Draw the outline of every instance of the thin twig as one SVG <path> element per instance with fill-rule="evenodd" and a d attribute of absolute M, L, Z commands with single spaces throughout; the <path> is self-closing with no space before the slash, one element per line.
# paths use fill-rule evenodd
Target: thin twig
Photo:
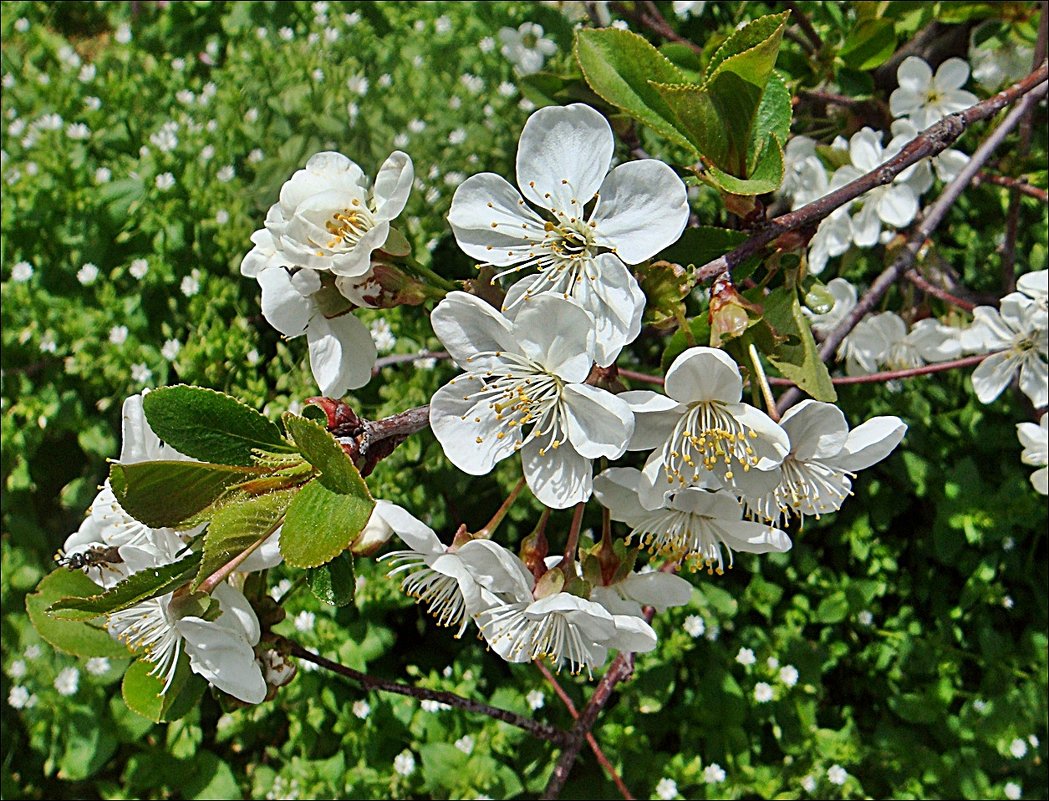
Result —
<path fill-rule="evenodd" d="M 789 9 L 795 21 L 805 34 L 811 46 L 811 51 L 815 53 L 822 51 L 824 44 L 822 39 L 804 12 L 800 9 L 796 3 L 787 0 L 782 4 Z"/>
<path fill-rule="evenodd" d="M 364 689 L 382 691 L 411 697 L 421 700 L 432 700 L 468 711 L 488 716 L 523 729 L 536 737 L 567 747 L 571 742 L 569 734 L 550 725 L 502 708 L 496 707 L 446 691 L 437 691 L 379 678 L 358 671 L 314 653 L 294 641 L 281 637 L 280 642 L 287 646 L 292 655 L 358 682 Z"/>
<path fill-rule="evenodd" d="M 586 740 L 599 763 L 610 777 L 622 796 L 627 801 L 633 801 L 634 797 L 621 778 L 597 742 L 591 731 L 586 734 Z M 556 693 L 573 718 L 578 721 L 579 714 L 572 700 L 553 674 L 542 661 L 534 661 L 536 666 L 553 687 Z"/>
<path fill-rule="evenodd" d="M 843 385 L 887 382 L 964 367 L 975 366 L 992 354 L 980 354 L 954 360 L 924 365 L 919 367 L 880 372 L 856 376 L 850 376 L 833 378 L 832 382 L 836 385 Z M 780 386 L 797 386 L 790 379 L 770 377 L 769 384 Z"/>
<path fill-rule="evenodd" d="M 950 182 L 937 199 L 926 211 L 922 220 L 912 231 L 896 259 L 876 279 L 848 316 L 827 335 L 820 348 L 820 357 L 825 362 L 831 359 L 844 339 L 867 313 L 872 310 L 892 285 L 913 266 L 920 250 L 933 231 L 937 228 L 962 192 L 1007 136 L 1019 123 L 1029 107 L 1037 103 L 1046 94 L 1045 77 L 1048 67 L 1044 63 L 1037 73 L 1042 75 L 1042 83 L 1016 106 L 978 147 L 960 173 Z M 793 387 L 781 396 L 778 406 L 781 414 L 800 399 L 801 391 Z"/>
<path fill-rule="evenodd" d="M 873 189 L 890 183 L 904 170 L 925 158 L 937 155 L 953 143 L 975 122 L 989 118 L 999 111 L 1045 84 L 1049 71 L 1049 65 L 1044 64 L 1020 81 L 995 95 L 963 111 L 949 115 L 928 128 L 903 147 L 899 153 L 875 169 L 840 188 L 796 210 L 780 216 L 767 223 L 745 242 L 733 250 L 707 263 L 695 271 L 696 281 L 710 280 L 733 269 L 785 233 L 815 225 L 834 211 Z"/>
<path fill-rule="evenodd" d="M 973 184 L 977 186 L 983 183 L 989 183 L 1004 187 L 1026 196 L 1031 197 L 1044 203 L 1049 203 L 1049 192 L 1038 187 L 1032 185 L 1025 180 L 983 172 L 974 177 Z"/>
<path fill-rule="evenodd" d="M 970 312 L 978 305 L 977 303 L 961 298 L 934 284 L 927 279 L 915 268 L 910 268 L 903 276 L 924 292 L 946 302 Z"/>
<path fill-rule="evenodd" d="M 1003 295 L 1015 290 L 1016 245 L 1019 232 L 1021 205 L 1020 192 L 1012 191 L 1007 212 L 1005 236 L 1001 250 L 1001 287 Z M 1022 163 L 1030 149 L 1033 126 L 1033 106 L 1031 106 L 1019 124 L 1019 140 L 1016 152 L 1017 161 Z M 1038 33 L 1033 60 L 1034 65 L 1041 63 L 1046 57 L 1046 53 L 1049 18 L 1046 2 L 1042 1 Z"/>

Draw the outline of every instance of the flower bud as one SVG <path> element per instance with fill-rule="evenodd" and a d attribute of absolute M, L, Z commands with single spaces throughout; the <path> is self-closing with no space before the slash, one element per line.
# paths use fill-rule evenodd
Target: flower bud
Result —
<path fill-rule="evenodd" d="M 737 291 L 727 273 L 716 280 L 711 291 L 709 314 L 711 333 L 710 346 L 721 347 L 723 341 L 737 337 L 746 331 L 752 322 L 751 314 L 758 318 L 762 311 L 761 307 L 747 300 Z"/>
<path fill-rule="evenodd" d="M 434 290 L 426 284 L 410 276 L 394 264 L 383 261 L 373 261 L 371 268 L 364 276 L 353 278 L 340 277 L 336 281 L 339 290 L 345 298 L 358 307 L 367 308 L 391 308 L 402 305 L 419 305 L 435 297 Z"/>

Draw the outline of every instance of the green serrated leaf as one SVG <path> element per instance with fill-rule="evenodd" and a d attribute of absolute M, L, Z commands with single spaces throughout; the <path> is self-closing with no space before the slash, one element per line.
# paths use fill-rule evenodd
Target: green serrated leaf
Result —
<path fill-rule="evenodd" d="M 251 466 L 254 449 L 277 452 L 288 452 L 292 450 L 282 436 L 278 427 L 262 415 L 229 395 L 209 389 L 184 385 L 177 385 L 156 390 L 146 395 L 143 401 L 143 409 L 150 426 L 158 437 L 186 456 L 217 464 Z"/>
<path fill-rule="evenodd" d="M 287 413 L 283 417 L 284 425 L 303 457 L 320 472 L 320 480 L 327 488 L 336 493 L 358 495 L 370 498 L 370 493 L 356 466 L 332 434 L 322 425 L 306 418 Z"/>
<path fill-rule="evenodd" d="M 305 568 L 317 567 L 329 561 L 346 549 L 364 528 L 375 504 L 369 495 L 353 495 L 334 492 L 315 479 L 300 490 L 288 507 L 280 539 L 280 550 L 289 566 Z"/>
<path fill-rule="evenodd" d="M 204 537 L 203 557 L 193 585 L 194 589 L 217 570 L 265 536 L 271 534 L 279 524 L 298 489 L 286 489 L 261 495 L 235 499 L 214 513 Z"/>
<path fill-rule="evenodd" d="M 141 602 L 170 592 L 185 583 L 200 562 L 202 554 L 194 552 L 171 564 L 143 570 L 133 574 L 106 591 L 98 593 L 88 596 L 64 597 L 52 604 L 46 611 L 59 619 L 85 620 L 94 618 L 103 614 L 123 610 Z"/>
<path fill-rule="evenodd" d="M 826 366 L 821 359 L 808 322 L 803 313 L 795 291 L 788 287 L 781 287 L 768 295 L 764 302 L 764 319 L 772 328 L 775 333 L 786 338 L 767 354 L 768 359 L 780 372 L 816 400 L 831 402 L 836 401 L 837 395 Z"/>
<path fill-rule="evenodd" d="M 134 518 L 153 528 L 178 526 L 211 505 L 231 487 L 238 483 L 260 475 L 261 469 L 185 461 L 155 461 L 130 464 L 111 464 L 110 480 L 113 491 L 121 507 Z"/>
<path fill-rule="evenodd" d="M 734 195 L 751 196 L 772 192 L 778 189 L 782 182 L 784 171 L 784 150 L 775 136 L 769 136 L 750 177 L 742 179 L 726 173 L 716 167 L 710 167 L 707 175 L 719 188 Z"/>
<path fill-rule="evenodd" d="M 748 175 L 754 176 L 760 157 L 767 144 L 769 137 L 774 137 L 782 144 L 788 141 L 793 108 L 791 94 L 782 78 L 774 72 L 770 75 L 757 110 L 748 151 Z"/>
<path fill-rule="evenodd" d="M 880 18 L 863 20 L 852 29 L 839 51 L 839 56 L 849 68 L 861 71 L 871 70 L 879 66 L 891 57 L 895 51 L 897 42 L 894 24 L 891 20 Z"/>
<path fill-rule="evenodd" d="M 307 582 L 314 596 L 325 603 L 339 607 L 352 603 L 355 594 L 356 582 L 352 553 L 347 549 L 326 564 L 307 570 Z"/>
<path fill-rule="evenodd" d="M 728 37 L 725 41 L 715 52 L 707 66 L 707 82 L 712 81 L 722 70 L 747 71 L 766 65 L 767 70 L 771 70 L 783 31 L 789 18 L 788 12 L 758 18 L 748 23 Z M 742 57 L 740 61 L 733 60 Z"/>
<path fill-rule="evenodd" d="M 602 29 L 582 29 L 577 33 L 574 50 L 586 81 L 600 97 L 673 142 L 694 151 L 695 147 L 682 129 L 674 113 L 652 83 L 677 84 L 687 82 L 687 77 L 644 38 L 631 32 L 612 28 Z"/>
<path fill-rule="evenodd" d="M 51 573 L 42 580 L 35 591 L 26 597 L 26 608 L 30 621 L 37 632 L 47 642 L 59 651 L 81 657 L 127 658 L 131 654 L 124 645 L 110 636 L 104 625 L 84 621 L 62 620 L 55 618 L 46 612 L 52 604 L 64 598 L 87 597 L 98 593 L 100 587 L 81 571 L 62 568 Z"/>
<path fill-rule="evenodd" d="M 207 685 L 205 680 L 191 672 L 187 655 L 183 652 L 180 656 L 171 685 L 164 693 L 164 678 L 149 674 L 156 667 L 153 663 L 140 659 L 132 663 L 125 674 L 122 684 L 122 696 L 129 709 L 157 724 L 180 719 L 196 707 Z"/>

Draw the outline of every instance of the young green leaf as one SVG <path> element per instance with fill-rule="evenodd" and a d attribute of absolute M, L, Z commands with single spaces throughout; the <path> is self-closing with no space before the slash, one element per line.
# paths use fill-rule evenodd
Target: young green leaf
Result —
<path fill-rule="evenodd" d="M 283 418 L 284 425 L 303 457 L 321 473 L 319 481 L 335 493 L 359 495 L 370 499 L 369 491 L 356 466 L 331 433 L 323 426 L 309 419 L 286 413 Z"/>
<path fill-rule="evenodd" d="M 194 588 L 230 561 L 264 537 L 273 532 L 280 522 L 298 489 L 286 489 L 260 495 L 241 498 L 232 501 L 216 511 L 211 520 L 204 536 L 203 556 L 194 583 Z"/>
<path fill-rule="evenodd" d="M 100 587 L 81 571 L 61 568 L 44 577 L 35 591 L 26 597 L 26 608 L 30 621 L 37 632 L 47 642 L 59 651 L 81 657 L 127 658 L 130 654 L 126 647 L 117 640 L 111 637 L 104 624 L 86 621 L 57 619 L 48 613 L 49 607 L 60 599 L 77 597 L 84 598 L 98 593 Z"/>
<path fill-rule="evenodd" d="M 861 71 L 871 70 L 879 66 L 891 57 L 896 49 L 897 40 L 893 21 L 884 18 L 862 20 L 849 34 L 842 46 L 838 54 L 848 68 Z"/>
<path fill-rule="evenodd" d="M 159 438 L 186 456 L 219 464 L 249 466 L 255 449 L 277 452 L 289 452 L 291 448 L 281 435 L 279 428 L 261 414 L 232 397 L 210 389 L 181 385 L 157 389 L 146 395 L 143 401 L 143 409 L 150 426 Z"/>
<path fill-rule="evenodd" d="M 781 185 L 784 171 L 784 150 L 775 136 L 770 136 L 766 141 L 765 146 L 759 155 L 754 169 L 749 178 L 739 178 L 724 172 L 716 167 L 711 167 L 708 172 L 709 178 L 721 189 L 732 194 L 744 196 L 753 196 L 774 191 Z"/>
<path fill-rule="evenodd" d="M 191 672 L 187 656 L 182 652 L 171 684 L 164 693 L 164 680 L 149 673 L 156 666 L 143 659 L 133 662 L 125 673 L 121 688 L 124 701 L 131 710 L 155 723 L 169 722 L 180 719 L 196 707 L 207 685 L 205 680 Z"/>
<path fill-rule="evenodd" d="M 326 564 L 307 570 L 307 582 L 315 597 L 327 604 L 339 607 L 347 605 L 353 601 L 356 589 L 353 557 L 349 550 L 342 552 Z"/>
<path fill-rule="evenodd" d="M 294 498 L 288 508 L 280 539 L 280 549 L 287 563 L 294 567 L 310 568 L 324 564 L 346 549 L 363 529 L 371 515 L 375 503 L 369 495 L 353 495 L 334 492 L 316 479 L 306 485 Z"/>
<path fill-rule="evenodd" d="M 148 569 L 137 572 L 101 593 L 97 592 L 88 596 L 63 597 L 47 608 L 48 613 L 59 619 L 85 620 L 125 609 L 147 600 L 169 593 L 185 583 L 201 561 L 201 553 L 194 552 L 171 564 Z"/>
<path fill-rule="evenodd" d="M 769 294 L 765 300 L 765 319 L 776 333 L 788 337 L 767 354 L 768 359 L 780 372 L 816 400 L 831 402 L 836 401 L 837 395 L 826 366 L 820 358 L 809 324 L 803 313 L 795 291 L 787 287 L 782 287 Z"/>
<path fill-rule="evenodd" d="M 676 116 L 658 91 L 653 87 L 653 83 L 672 84 L 686 83 L 687 78 L 678 68 L 642 37 L 629 31 L 609 28 L 605 29 L 581 29 L 576 35 L 575 54 L 588 84 L 600 97 L 673 142 L 691 150 L 696 150 L 683 130 Z"/>
<path fill-rule="evenodd" d="M 234 485 L 257 476 L 262 472 L 259 468 L 250 468 L 185 461 L 156 461 L 130 464 L 111 464 L 110 481 L 115 495 L 122 508 L 134 518 L 153 528 L 178 526 L 209 506 Z"/>

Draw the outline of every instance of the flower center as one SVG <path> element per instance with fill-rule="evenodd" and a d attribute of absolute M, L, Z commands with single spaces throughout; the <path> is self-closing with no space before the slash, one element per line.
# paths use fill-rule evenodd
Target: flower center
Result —
<path fill-rule="evenodd" d="M 661 509 L 651 512 L 641 519 L 628 536 L 627 544 L 635 535 L 643 546 L 660 555 L 677 559 L 684 558 L 689 560 L 693 569 L 701 562 L 710 574 L 722 575 L 725 571 L 725 555 L 727 554 L 729 570 L 733 564 L 733 553 L 724 535 L 712 519 L 685 511 Z"/>
<path fill-rule="evenodd" d="M 506 651 L 508 659 L 513 660 L 525 653 L 533 661 L 549 657 L 558 671 L 564 661 L 568 661 L 572 674 L 579 673 L 585 667 L 590 674 L 594 660 L 590 651 L 591 645 L 578 628 L 563 615 L 555 612 L 536 620 L 526 615 L 527 603 L 518 603 L 492 609 L 484 614 L 486 621 L 479 623 L 485 635 L 493 644 L 505 638 L 510 643 Z"/>
<path fill-rule="evenodd" d="M 501 441 L 509 435 L 515 438 L 514 448 L 519 449 L 532 439 L 547 436 L 547 444 L 539 449 L 540 456 L 561 446 L 565 437 L 561 399 L 563 380 L 545 371 L 542 366 L 522 356 L 501 351 L 478 353 L 467 361 L 484 356 L 494 356 L 502 361 L 483 373 L 468 373 L 470 377 L 481 380 L 482 388 L 464 398 L 477 401 L 486 401 L 500 430 L 494 436 Z M 484 436 L 477 435 L 476 444 L 484 443 Z M 478 415 L 473 422 L 480 424 L 484 421 Z"/>
<path fill-rule="evenodd" d="M 708 471 L 723 470 L 724 479 L 731 481 L 733 477 L 732 464 L 737 463 L 746 473 L 760 461 L 749 441 L 758 437 L 754 431 L 746 428 L 717 401 L 705 401 L 694 404 L 679 420 L 663 448 L 663 464 L 668 483 L 678 483 L 684 486 L 693 484 L 700 479 L 702 468 Z"/>
<path fill-rule="evenodd" d="M 354 198 L 350 208 L 346 208 L 333 212 L 325 224 L 325 228 L 333 237 L 324 245 L 329 251 L 341 246 L 351 250 L 367 232 L 374 227 L 375 221 L 369 210 L 358 200 Z"/>
<path fill-rule="evenodd" d="M 856 474 L 818 461 L 800 461 L 790 454 L 781 465 L 781 482 L 774 490 L 754 503 L 747 502 L 748 510 L 767 521 L 774 527 L 781 528 L 793 515 L 802 518 L 807 514 L 819 519 L 822 513 L 836 511 L 851 492 L 851 480 Z"/>

